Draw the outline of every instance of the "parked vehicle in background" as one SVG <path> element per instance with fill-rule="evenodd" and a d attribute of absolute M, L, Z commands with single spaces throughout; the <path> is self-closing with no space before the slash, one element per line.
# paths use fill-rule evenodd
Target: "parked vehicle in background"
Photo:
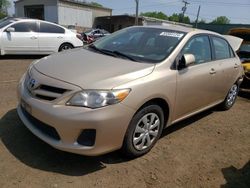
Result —
<path fill-rule="evenodd" d="M 94 42 L 95 42 L 95 38 L 94 37 L 90 35 L 85 35 L 87 34 L 83 33 L 81 35 L 80 33 L 80 38 L 83 42 L 83 44 L 90 44 Z"/>
<path fill-rule="evenodd" d="M 4 19 L 0 21 L 0 55 L 11 54 L 50 54 L 56 52 L 78 47 L 83 45 L 82 41 L 78 39 L 75 33 L 59 25 L 49 22 L 39 20 L 35 19 L 17 18 L 7 18 L 9 19 Z"/>
<path fill-rule="evenodd" d="M 28 129 L 38 137 L 54 147 L 65 151 L 87 155 L 98 155 L 122 148 L 125 154 L 134 157 L 140 156 L 150 151 L 160 137 L 163 129 L 168 126 L 214 106 L 220 104 L 221 109 L 228 110 L 233 106 L 236 100 L 239 86 L 242 81 L 243 68 L 239 59 L 231 45 L 223 36 L 213 32 L 178 26 L 135 27 L 126 28 L 83 48 L 53 55 L 34 62 L 20 81 L 18 88 L 19 104 L 17 109 L 19 116 Z"/>
<path fill-rule="evenodd" d="M 77 38 L 80 38 L 83 42 L 85 44 L 90 44 L 94 42 L 102 37 L 110 35 L 111 34 L 107 31 L 103 29 L 91 29 L 86 31 L 82 33 L 81 32 L 81 36 Z"/>
<path fill-rule="evenodd" d="M 95 38 L 93 39 L 97 39 L 105 36 L 107 36 L 111 34 L 107 31 L 103 29 L 90 29 L 92 30 L 88 30 L 84 32 L 87 36 L 91 36 Z"/>
<path fill-rule="evenodd" d="M 230 30 L 229 34 L 235 36 L 239 37 L 243 39 L 243 42 L 237 53 L 241 60 L 242 64 L 243 65 L 245 74 L 243 82 L 241 85 L 241 90 L 243 91 L 250 92 L 250 29 L 248 28 L 235 28 L 231 30 Z"/>

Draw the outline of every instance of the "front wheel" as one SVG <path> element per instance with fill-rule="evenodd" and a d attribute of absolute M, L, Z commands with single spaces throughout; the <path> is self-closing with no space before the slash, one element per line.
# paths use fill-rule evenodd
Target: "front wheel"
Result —
<path fill-rule="evenodd" d="M 126 155 L 130 157 L 138 157 L 145 154 L 150 151 L 152 147 L 153 147 L 161 135 L 163 127 L 164 121 L 164 117 L 162 109 L 157 105 L 150 105 L 143 108 L 135 114 L 130 123 L 124 139 L 123 147 L 122 149 L 125 154 Z"/>
<path fill-rule="evenodd" d="M 222 106 L 220 106 L 222 110 L 229 110 L 234 104 L 238 95 L 239 90 L 239 86 L 236 84 L 234 84 L 230 89 L 225 99 L 221 105 Z"/>

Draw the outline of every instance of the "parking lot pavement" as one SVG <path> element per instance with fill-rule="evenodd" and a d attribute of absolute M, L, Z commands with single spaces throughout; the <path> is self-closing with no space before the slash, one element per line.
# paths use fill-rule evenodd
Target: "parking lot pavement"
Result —
<path fill-rule="evenodd" d="M 168 128 L 163 132 L 163 136 L 149 154 L 134 160 L 129 161 L 124 158 L 117 152 L 98 157 L 86 157 L 62 152 L 52 148 L 34 136 L 27 130 L 18 118 L 16 111 L 17 100 L 16 95 L 16 88 L 18 81 L 29 65 L 33 60 L 41 57 L 14 57 L 8 56 L 0 59 L 0 68 L 1 72 L 0 77 L 0 187 L 89 187 L 184 187 L 220 187 L 224 188 L 235 187 L 245 188 L 250 187 L 250 104 L 249 95 L 243 94 L 244 97 L 239 97 L 235 105 L 231 110 L 224 112 L 219 111 L 215 108 L 202 113 Z"/>

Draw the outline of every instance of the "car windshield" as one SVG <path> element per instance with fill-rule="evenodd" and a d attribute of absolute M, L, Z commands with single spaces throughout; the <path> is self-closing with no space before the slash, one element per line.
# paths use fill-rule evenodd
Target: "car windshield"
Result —
<path fill-rule="evenodd" d="M 1 20 L 0 21 L 0 29 L 1 29 L 6 26 L 16 21 L 13 19 L 3 19 Z"/>
<path fill-rule="evenodd" d="M 118 54 L 122 54 L 123 57 L 137 61 L 153 63 L 157 63 L 163 60 L 168 57 L 173 50 L 179 43 L 182 39 L 186 33 L 178 31 L 171 30 L 158 28 L 142 27 L 131 27 L 119 31 L 100 40 L 94 43 L 94 46 L 96 50 L 108 52 Z"/>

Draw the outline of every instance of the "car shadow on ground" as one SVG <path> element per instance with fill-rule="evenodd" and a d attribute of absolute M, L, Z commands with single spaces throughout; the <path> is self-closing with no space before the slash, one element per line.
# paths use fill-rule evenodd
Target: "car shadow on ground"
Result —
<path fill-rule="evenodd" d="M 238 169 L 233 166 L 227 167 L 229 168 L 224 168 L 221 170 L 223 174 L 226 181 L 226 184 L 222 185 L 221 184 L 221 188 L 249 188 L 250 186 L 250 161 L 247 161 L 249 162 L 242 167 L 244 168 Z"/>
<path fill-rule="evenodd" d="M 40 59 L 46 56 L 47 55 L 3 55 L 5 56 L 0 56 L 0 60 L 18 60 L 33 59 Z"/>
<path fill-rule="evenodd" d="M 129 161 L 129 159 L 122 155 L 119 151 L 108 154 L 102 156 L 94 157 L 90 157 L 73 154 L 57 150 L 53 148 L 36 137 L 27 129 L 19 119 L 17 113 L 16 108 L 6 113 L 0 120 L 0 138 L 5 146 L 11 154 L 15 156 L 18 160 L 30 167 L 46 171 L 58 173 L 71 176 L 81 176 L 101 170 L 107 167 L 105 164 L 114 164 L 121 163 Z M 210 110 L 201 113 L 186 120 L 176 124 L 167 128 L 163 132 L 163 137 L 175 131 L 177 131 L 189 125 L 194 122 L 199 120 L 214 112 Z"/>

